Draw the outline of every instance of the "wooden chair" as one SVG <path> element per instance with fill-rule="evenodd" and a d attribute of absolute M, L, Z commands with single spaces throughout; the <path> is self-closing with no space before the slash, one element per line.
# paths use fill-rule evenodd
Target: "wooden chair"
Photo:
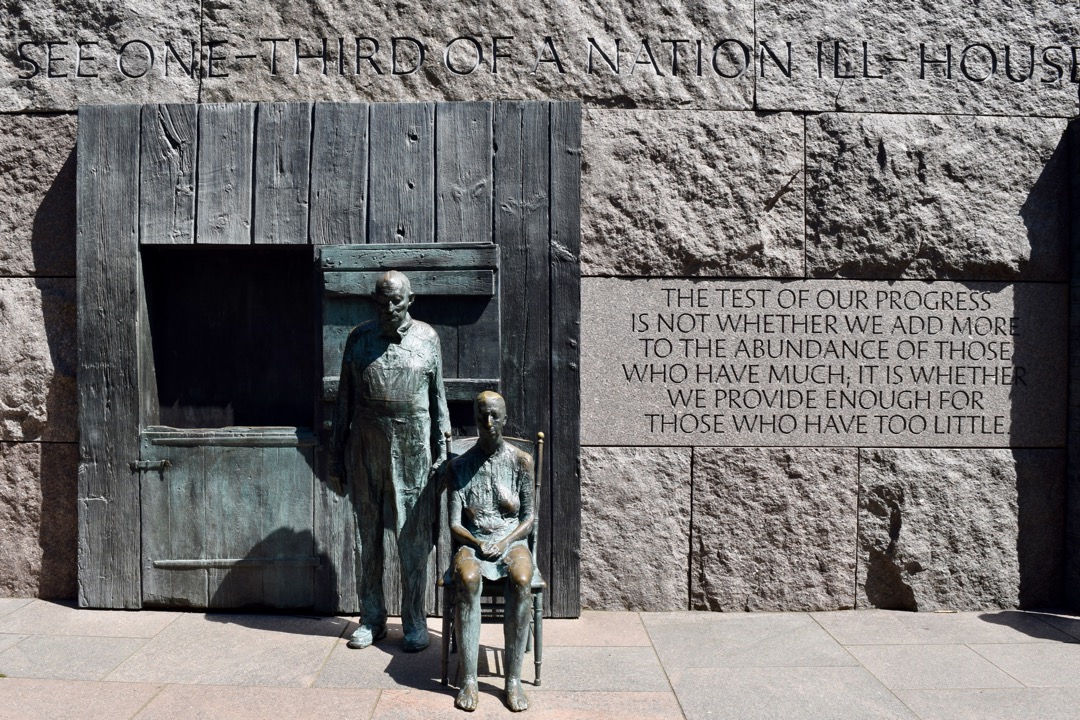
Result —
<path fill-rule="evenodd" d="M 531 582 L 532 600 L 532 613 L 531 628 L 525 652 L 533 651 L 535 674 L 534 685 L 541 685 L 543 604 L 546 583 L 540 572 L 537 560 L 537 541 L 540 523 L 539 502 L 543 468 L 544 433 L 538 431 L 535 442 L 520 438 L 504 437 L 504 441 L 531 455 L 534 467 L 534 521 L 528 540 L 533 563 L 533 573 Z M 442 685 L 447 685 L 449 677 L 449 654 L 457 650 L 454 638 L 455 622 L 455 589 L 452 568 L 449 564 L 441 573 L 436 584 L 443 589 L 442 606 L 442 636 L 441 679 Z M 481 617 L 493 617 L 500 615 L 506 580 L 493 581 L 485 580 L 481 596 Z M 464 437 L 452 439 L 446 434 L 447 459 L 451 459 L 464 453 L 476 443 L 477 437 Z M 442 521 L 449 528 L 447 494 L 444 490 Z M 451 540 L 450 559 L 455 554 L 458 545 Z M 459 662 L 459 682 L 461 668 Z"/>

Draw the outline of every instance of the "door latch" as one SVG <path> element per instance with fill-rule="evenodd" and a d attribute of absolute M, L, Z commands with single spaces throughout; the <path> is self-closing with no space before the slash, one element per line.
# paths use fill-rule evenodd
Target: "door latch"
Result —
<path fill-rule="evenodd" d="M 158 472 L 163 473 L 165 469 L 171 467 L 170 461 L 166 459 L 158 461 L 148 461 L 142 460 L 130 462 L 130 467 L 132 472 Z"/>

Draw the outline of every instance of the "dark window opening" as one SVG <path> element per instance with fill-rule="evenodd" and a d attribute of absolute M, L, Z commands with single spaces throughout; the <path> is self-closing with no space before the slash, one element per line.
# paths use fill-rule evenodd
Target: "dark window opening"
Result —
<path fill-rule="evenodd" d="M 160 414 L 160 424 L 180 428 L 243 426 L 315 426 L 317 334 L 313 252 L 309 246 L 187 246 L 143 246 L 142 261 Z"/>

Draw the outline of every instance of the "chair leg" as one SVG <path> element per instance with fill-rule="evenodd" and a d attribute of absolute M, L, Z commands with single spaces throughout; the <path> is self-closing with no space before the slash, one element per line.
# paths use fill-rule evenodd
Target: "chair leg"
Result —
<path fill-rule="evenodd" d="M 535 611 L 530 612 L 530 627 L 528 635 L 527 633 L 525 652 L 526 654 L 532 652 L 533 646 L 533 637 L 535 630 Z"/>
<path fill-rule="evenodd" d="M 534 659 L 535 673 L 534 686 L 541 686 L 542 643 L 543 639 L 542 622 L 543 624 L 543 592 L 536 592 L 533 599 L 534 633 Z"/>
<path fill-rule="evenodd" d="M 449 589 L 444 588 L 443 598 L 442 619 L 442 637 L 441 660 L 441 682 L 444 686 L 448 684 L 448 666 L 450 646 L 453 631 L 451 618 L 454 608 L 449 604 L 450 596 Z"/>

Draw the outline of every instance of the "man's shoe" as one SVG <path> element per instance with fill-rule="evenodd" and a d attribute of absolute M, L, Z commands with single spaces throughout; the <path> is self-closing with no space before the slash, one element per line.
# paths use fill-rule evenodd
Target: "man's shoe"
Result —
<path fill-rule="evenodd" d="M 403 643 L 403 650 L 407 652 L 418 652 L 423 650 L 429 646 L 429 636 L 426 627 L 421 627 L 406 634 Z"/>
<path fill-rule="evenodd" d="M 350 637 L 347 643 L 347 648 L 358 649 L 363 649 L 380 640 L 386 637 L 387 631 L 385 624 L 377 625 L 374 626 L 365 624 L 361 624 L 358 628 Z"/>

